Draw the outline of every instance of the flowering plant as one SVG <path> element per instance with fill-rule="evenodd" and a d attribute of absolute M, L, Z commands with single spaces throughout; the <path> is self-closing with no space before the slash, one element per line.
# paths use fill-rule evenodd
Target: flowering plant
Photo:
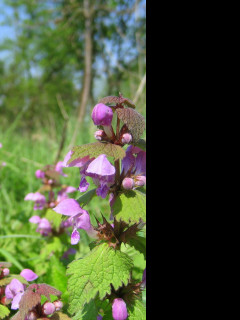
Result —
<path fill-rule="evenodd" d="M 142 294 L 146 284 L 146 270 L 142 270 L 141 278 L 137 272 L 131 252 L 139 256 L 146 257 L 146 241 L 145 234 L 146 212 L 145 202 L 146 194 L 146 143 L 141 137 L 145 128 L 144 118 L 136 111 L 133 102 L 120 94 L 119 97 L 110 96 L 101 99 L 92 112 L 92 119 L 97 128 L 95 135 L 97 142 L 81 146 L 75 146 L 68 152 L 63 162 L 64 167 L 78 167 L 80 172 L 79 192 L 84 194 L 77 199 L 65 199 L 52 209 L 56 212 L 68 218 L 73 224 L 73 229 L 71 237 L 71 244 L 77 244 L 80 240 L 79 228 L 86 230 L 95 240 L 89 244 L 90 252 L 84 257 L 70 263 L 67 268 L 69 299 L 69 311 L 74 320 L 85 319 L 112 319 L 116 320 L 135 319 L 141 320 L 146 318 Z M 95 196 L 108 200 L 111 211 L 110 217 L 103 213 L 101 219 L 96 217 L 94 213 L 88 212 L 85 208 Z M 88 191 L 90 184 L 88 180 L 89 178 L 97 187 Z M 91 224 L 90 215 L 95 218 L 96 224 Z M 116 129 L 112 128 L 115 116 Z"/>

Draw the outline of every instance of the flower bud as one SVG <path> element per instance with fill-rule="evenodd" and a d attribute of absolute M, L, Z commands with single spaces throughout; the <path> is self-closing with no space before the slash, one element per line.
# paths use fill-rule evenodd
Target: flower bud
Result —
<path fill-rule="evenodd" d="M 62 301 L 58 300 L 54 301 L 53 303 L 56 309 L 56 311 L 60 311 L 62 309 L 63 305 Z"/>
<path fill-rule="evenodd" d="M 112 315 L 114 320 L 123 320 L 127 319 L 128 315 L 126 304 L 123 299 L 119 298 L 115 298 L 112 305 Z"/>
<path fill-rule="evenodd" d="M 38 316 L 36 312 L 34 311 L 30 311 L 27 315 L 25 319 L 26 320 L 37 320 L 38 318 Z"/>
<path fill-rule="evenodd" d="M 135 185 L 138 186 L 144 186 L 146 183 L 146 176 L 136 176 L 135 181 Z"/>
<path fill-rule="evenodd" d="M 53 314 L 56 310 L 55 306 L 54 304 L 50 302 L 46 302 L 42 307 L 42 308 L 44 315 L 49 315 Z"/>
<path fill-rule="evenodd" d="M 95 139 L 99 140 L 100 142 L 105 134 L 103 130 L 97 130 L 94 135 L 95 137 Z"/>
<path fill-rule="evenodd" d="M 134 180 L 131 178 L 124 178 L 122 182 L 122 185 L 124 189 L 129 190 L 133 189 L 134 185 Z"/>
<path fill-rule="evenodd" d="M 36 178 L 41 179 L 43 179 L 45 176 L 45 172 L 40 170 L 39 168 L 35 173 Z"/>
<path fill-rule="evenodd" d="M 121 138 L 121 142 L 124 144 L 129 144 L 132 140 L 132 135 L 130 133 L 126 133 L 124 134 L 123 134 Z"/>
<path fill-rule="evenodd" d="M 11 271 L 7 268 L 5 268 L 2 270 L 3 276 L 8 276 L 10 272 Z"/>
<path fill-rule="evenodd" d="M 92 115 L 92 119 L 95 125 L 111 126 L 113 115 L 113 112 L 111 108 L 101 103 L 99 103 L 93 108 Z"/>

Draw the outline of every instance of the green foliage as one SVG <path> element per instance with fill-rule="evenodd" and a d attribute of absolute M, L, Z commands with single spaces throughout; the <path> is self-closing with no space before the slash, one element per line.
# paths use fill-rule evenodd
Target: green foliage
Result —
<path fill-rule="evenodd" d="M 46 212 L 45 217 L 51 224 L 56 231 L 60 231 L 59 230 L 62 220 L 62 216 L 54 211 L 55 210 L 49 209 Z"/>
<path fill-rule="evenodd" d="M 89 301 L 91 302 L 85 304 L 83 308 L 84 309 L 79 310 L 76 315 L 72 317 L 72 320 L 96 320 L 97 318 L 98 312 L 95 301 L 93 300 Z"/>
<path fill-rule="evenodd" d="M 0 319 L 3 319 L 10 314 L 10 310 L 5 306 L 0 304 Z"/>
<path fill-rule="evenodd" d="M 67 275 L 71 275 L 68 282 L 68 287 L 70 295 L 70 306 L 69 310 L 71 314 L 76 313 L 83 308 L 83 305 L 88 302 L 99 294 L 99 298 L 102 299 L 111 292 L 111 284 L 116 290 L 123 284 L 127 284 L 130 278 L 130 272 L 133 267 L 133 261 L 126 254 L 112 248 L 105 243 L 96 247 L 83 259 L 71 262 L 67 271 Z"/>
<path fill-rule="evenodd" d="M 95 189 L 90 190 L 83 195 L 77 199 L 78 203 L 82 206 L 80 207 L 83 207 L 89 203 L 93 198 L 95 195 L 96 197 L 96 189 L 98 188 L 93 188 Z"/>
<path fill-rule="evenodd" d="M 95 157 L 95 158 L 102 154 L 105 154 L 110 157 L 112 157 L 116 160 L 125 158 L 125 150 L 119 146 L 109 143 L 104 143 L 96 142 L 94 143 L 88 144 L 80 146 L 74 146 L 72 150 L 73 152 L 70 159 L 69 158 L 68 164 L 74 160 L 79 158 L 83 158 L 84 157 L 89 156 L 89 158 Z"/>
<path fill-rule="evenodd" d="M 140 218 L 144 223 L 146 220 L 146 195 L 143 193 L 137 190 L 129 190 L 119 195 L 118 196 L 113 206 L 113 214 L 118 221 L 122 220 L 128 223 L 130 222 L 135 223 L 139 222 Z"/>

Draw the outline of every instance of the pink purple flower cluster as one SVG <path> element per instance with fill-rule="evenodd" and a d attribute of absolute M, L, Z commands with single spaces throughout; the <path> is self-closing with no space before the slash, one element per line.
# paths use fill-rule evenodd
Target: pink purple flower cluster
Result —
<path fill-rule="evenodd" d="M 6 287 L 5 290 L 5 296 L 11 303 L 11 309 L 16 310 L 19 308 L 19 304 L 22 296 L 23 295 L 26 288 L 26 285 L 22 284 L 19 280 L 14 278 Z M 20 274 L 25 280 L 29 281 L 33 281 L 37 279 L 38 277 L 32 270 L 28 269 L 24 269 Z"/>
<path fill-rule="evenodd" d="M 57 205 L 62 201 L 66 199 L 69 199 L 68 194 L 77 191 L 76 187 L 61 185 L 54 179 L 50 178 L 48 171 L 49 167 L 52 169 L 53 174 L 56 173 L 59 175 L 66 177 L 67 176 L 63 171 L 63 162 L 59 161 L 54 167 L 52 166 L 46 166 L 45 171 L 38 169 L 35 173 L 36 178 L 41 179 L 43 184 L 43 190 L 46 189 L 48 193 L 48 196 L 46 196 L 40 192 L 30 193 L 25 196 L 24 201 L 34 201 L 34 210 L 42 210 L 55 207 Z M 34 215 L 28 220 L 32 223 L 37 224 L 37 229 L 35 230 L 42 235 L 47 236 L 51 234 L 53 230 L 50 222 L 46 218 L 42 218 L 38 215 Z M 61 224 L 60 228 L 62 229 L 67 228 L 72 225 L 70 221 L 66 221 Z M 56 192 L 53 190 L 60 187 L 60 189 Z"/>

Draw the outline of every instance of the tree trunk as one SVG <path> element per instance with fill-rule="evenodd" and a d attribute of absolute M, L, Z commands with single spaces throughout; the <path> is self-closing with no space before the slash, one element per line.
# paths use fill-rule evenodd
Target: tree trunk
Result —
<path fill-rule="evenodd" d="M 77 122 L 74 131 L 71 142 L 69 148 L 70 149 L 74 146 L 77 136 L 80 127 L 84 118 L 85 113 L 87 105 L 87 103 L 89 99 L 91 84 L 92 72 L 92 46 L 93 48 L 92 41 L 92 18 L 90 10 L 90 1 L 88 0 L 84 0 L 84 5 L 85 27 L 85 41 L 84 64 L 84 68 L 83 85 L 81 94 L 81 98 L 78 110 Z"/>

